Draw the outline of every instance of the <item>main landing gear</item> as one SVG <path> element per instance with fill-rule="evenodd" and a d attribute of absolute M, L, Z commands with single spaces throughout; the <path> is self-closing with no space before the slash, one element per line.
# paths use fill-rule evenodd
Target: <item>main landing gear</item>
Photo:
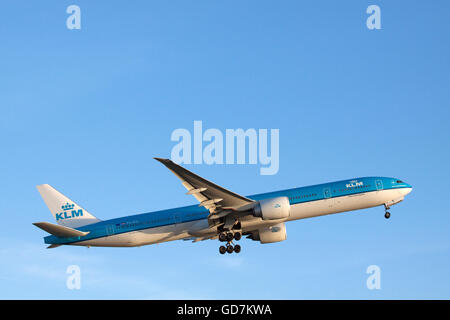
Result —
<path fill-rule="evenodd" d="M 234 252 L 238 254 L 241 250 L 241 245 L 237 244 L 233 246 L 233 240 L 239 241 L 240 240 L 242 236 L 241 232 L 235 232 L 230 231 L 226 232 L 221 232 L 219 235 L 219 241 L 223 242 L 227 242 L 226 246 L 220 246 L 219 249 L 220 254 L 223 254 L 228 253 L 230 254 Z"/>

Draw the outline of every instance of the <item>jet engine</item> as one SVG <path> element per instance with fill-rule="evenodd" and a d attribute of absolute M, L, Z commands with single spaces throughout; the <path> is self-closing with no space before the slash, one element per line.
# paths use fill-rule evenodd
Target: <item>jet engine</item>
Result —
<path fill-rule="evenodd" d="M 288 197 L 275 197 L 277 198 L 264 199 L 259 201 L 256 205 L 253 210 L 253 215 L 256 217 L 260 217 L 264 220 L 271 220 L 284 219 L 289 217 L 290 213 L 290 205 Z"/>
<path fill-rule="evenodd" d="M 280 223 L 273 226 L 268 227 L 264 228 L 258 230 L 259 240 L 261 244 L 271 243 L 276 242 L 283 241 L 287 239 L 287 235 L 286 230 L 285 223 Z"/>

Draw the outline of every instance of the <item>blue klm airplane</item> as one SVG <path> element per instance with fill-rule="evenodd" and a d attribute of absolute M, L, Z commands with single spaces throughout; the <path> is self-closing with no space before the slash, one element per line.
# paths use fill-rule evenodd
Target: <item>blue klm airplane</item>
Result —
<path fill-rule="evenodd" d="M 180 179 L 188 194 L 193 196 L 199 201 L 199 205 L 190 206 L 135 215 L 102 221 L 47 184 L 37 186 L 39 192 L 56 220 L 57 224 L 45 222 L 33 223 L 38 227 L 52 234 L 44 238 L 45 243 L 50 244 L 49 249 L 64 245 L 113 247 L 131 247 L 182 239 L 197 241 L 209 239 L 217 239 L 225 244 L 218 249 L 221 254 L 241 251 L 240 245 L 235 243 L 244 235 L 248 238 L 263 243 L 271 243 L 286 240 L 286 231 L 285 222 L 295 220 L 384 205 L 386 218 L 390 217 L 388 210 L 391 206 L 400 202 L 413 189 L 410 185 L 396 178 L 378 177 L 366 177 L 266 193 L 245 197 L 225 189 L 191 172 L 167 159 L 155 158 L 167 167 Z"/>

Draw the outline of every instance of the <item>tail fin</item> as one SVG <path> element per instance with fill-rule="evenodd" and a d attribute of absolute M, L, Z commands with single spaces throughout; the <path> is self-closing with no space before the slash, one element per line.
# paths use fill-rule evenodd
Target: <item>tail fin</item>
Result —
<path fill-rule="evenodd" d="M 47 206 L 58 224 L 66 227 L 75 228 L 95 223 L 101 221 L 71 200 L 47 184 L 37 186 L 37 188 Z"/>

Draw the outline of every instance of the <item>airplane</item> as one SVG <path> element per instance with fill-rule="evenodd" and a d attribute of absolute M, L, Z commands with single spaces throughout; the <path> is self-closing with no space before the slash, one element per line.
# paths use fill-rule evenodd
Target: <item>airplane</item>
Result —
<path fill-rule="evenodd" d="M 193 195 L 200 204 L 129 216 L 102 221 L 46 183 L 36 187 L 56 220 L 57 224 L 46 222 L 32 223 L 50 234 L 44 238 L 44 242 L 51 248 L 67 245 L 94 247 L 134 247 L 182 239 L 196 242 L 209 239 L 217 239 L 224 244 L 219 247 L 220 254 L 241 252 L 241 247 L 237 242 L 243 237 L 265 244 L 287 240 L 287 236 L 285 223 L 290 221 L 379 206 L 385 206 L 385 219 L 390 217 L 389 209 L 403 200 L 406 195 L 412 191 L 412 186 L 396 178 L 380 177 L 365 177 L 284 190 L 248 196 L 241 196 L 201 177 L 168 159 L 154 158 L 164 165 L 178 177 L 187 191 L 186 195 Z"/>

